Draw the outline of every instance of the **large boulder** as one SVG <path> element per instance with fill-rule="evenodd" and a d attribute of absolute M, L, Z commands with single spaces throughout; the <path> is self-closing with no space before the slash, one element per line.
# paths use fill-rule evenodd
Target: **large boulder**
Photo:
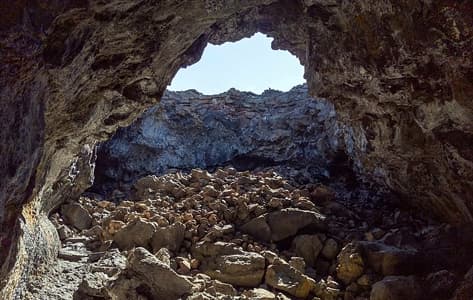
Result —
<path fill-rule="evenodd" d="M 268 214 L 267 221 L 272 233 L 271 237 L 273 241 L 280 241 L 286 238 L 296 235 L 299 230 L 306 227 L 310 227 L 321 231 L 326 229 L 325 216 L 315 212 L 291 208 L 288 208 Z"/>
<path fill-rule="evenodd" d="M 178 274 L 168 266 L 163 263 L 144 248 L 138 247 L 131 251 L 128 257 L 128 269 L 143 282 L 143 284 L 149 287 L 149 290 L 154 299 L 178 299 L 187 294 L 191 293 L 193 285 L 187 278 Z"/>
<path fill-rule="evenodd" d="M 266 242 L 273 241 L 277 242 L 296 235 L 298 231 L 304 228 L 309 228 L 320 231 L 325 231 L 326 227 L 325 216 L 322 215 L 316 212 L 292 208 L 288 208 L 268 213 L 251 220 L 242 226 L 241 230 L 253 236 L 262 241 Z"/>
<path fill-rule="evenodd" d="M 61 207 L 61 212 L 64 217 L 65 221 L 69 224 L 81 230 L 87 229 L 91 227 L 92 223 L 92 217 L 88 211 L 88 210 L 84 208 L 81 204 L 77 203 L 72 203 L 70 204 L 66 204 Z"/>
<path fill-rule="evenodd" d="M 152 238 L 154 234 L 157 229 L 157 225 L 155 223 L 146 221 L 146 220 L 141 218 L 137 218 L 129 223 L 113 235 L 113 241 L 117 244 L 119 248 L 123 250 L 127 250 L 136 247 L 141 247 L 150 248 L 150 243 Z"/>
<path fill-rule="evenodd" d="M 212 278 L 227 283 L 238 286 L 249 287 L 256 287 L 260 285 L 263 279 L 265 271 L 265 258 L 259 254 L 252 252 L 247 252 L 237 248 L 234 244 L 221 242 L 213 243 L 204 242 L 197 245 L 193 249 L 193 255 L 201 261 L 200 270 Z"/>
<path fill-rule="evenodd" d="M 248 233 L 258 240 L 260 241 L 267 242 L 271 241 L 271 229 L 266 220 L 267 214 L 254 218 L 245 224 L 240 228 L 242 232 Z"/>

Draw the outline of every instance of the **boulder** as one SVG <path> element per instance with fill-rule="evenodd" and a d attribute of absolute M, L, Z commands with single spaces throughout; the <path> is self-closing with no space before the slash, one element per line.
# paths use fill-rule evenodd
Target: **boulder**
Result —
<path fill-rule="evenodd" d="M 256 300 L 275 300 L 277 299 L 275 294 L 265 289 L 259 288 L 254 288 L 256 289 L 248 290 L 242 293 L 242 297 L 243 299 Z"/>
<path fill-rule="evenodd" d="M 213 296 L 215 296 L 219 298 L 227 298 L 229 297 L 234 298 L 237 296 L 237 292 L 235 288 L 230 284 L 224 283 L 218 280 L 211 280 L 205 290 L 203 291 Z"/>
<path fill-rule="evenodd" d="M 175 223 L 170 225 L 166 227 L 158 227 L 154 233 L 152 237 L 151 243 L 153 251 L 157 251 L 162 248 L 166 248 L 171 251 L 177 251 L 179 250 L 184 239 L 186 229 L 185 225 L 180 222 Z"/>
<path fill-rule="evenodd" d="M 178 299 L 187 294 L 191 293 L 193 285 L 186 277 L 178 275 L 177 273 L 159 260 L 144 248 L 138 247 L 131 251 L 128 257 L 128 269 L 138 278 L 142 280 L 143 284 L 149 287 L 149 291 L 154 299 Z"/>
<path fill-rule="evenodd" d="M 264 257 L 256 253 L 250 252 L 244 252 L 240 254 L 226 255 L 219 256 L 213 259 L 208 259 L 203 261 L 200 269 L 206 274 L 213 278 L 236 286 L 251 287 L 256 287 L 260 285 L 264 275 L 265 265 L 265 261 Z"/>
<path fill-rule="evenodd" d="M 271 239 L 276 242 L 295 235 L 301 229 L 309 226 L 316 230 L 326 230 L 325 216 L 312 211 L 301 210 L 299 209 L 288 208 L 273 212 L 268 214 L 267 219 L 268 224 L 271 229 Z"/>
<path fill-rule="evenodd" d="M 249 234 L 262 241 L 267 242 L 272 241 L 277 242 L 296 235 L 298 231 L 304 228 L 309 227 L 314 230 L 324 231 L 326 228 L 325 216 L 315 212 L 311 211 L 292 208 L 288 208 L 262 215 L 249 221 L 241 227 L 241 231 Z"/>
<path fill-rule="evenodd" d="M 238 286 L 249 287 L 256 287 L 260 285 L 264 276 L 265 268 L 265 259 L 262 255 L 252 252 L 243 251 L 241 248 L 237 248 L 235 244 L 219 242 L 215 243 L 205 242 L 201 242 L 192 248 L 192 255 L 201 261 L 200 270 L 212 278 L 227 283 Z"/>
<path fill-rule="evenodd" d="M 266 220 L 266 215 L 262 215 L 260 216 L 255 218 L 251 220 L 245 224 L 240 228 L 241 231 L 249 234 L 255 238 L 260 241 L 266 242 L 270 242 L 271 240 L 271 229 L 268 224 Z"/>
<path fill-rule="evenodd" d="M 234 243 L 221 242 L 217 242 L 211 243 L 213 242 L 202 241 L 193 246 L 191 250 L 193 257 L 194 257 L 200 260 L 204 260 L 210 257 L 215 257 L 219 255 L 223 255 L 240 254 L 244 251 Z"/>
<path fill-rule="evenodd" d="M 293 247 L 295 252 L 298 256 L 303 257 L 307 265 L 314 267 L 316 263 L 317 258 L 323 247 L 323 245 L 320 239 L 317 235 L 299 235 L 294 238 L 293 243 Z"/>
<path fill-rule="evenodd" d="M 338 262 L 336 269 L 337 275 L 338 278 L 348 285 L 350 283 L 354 281 L 363 274 L 364 268 L 364 262 L 361 251 L 361 247 L 356 243 L 349 243 L 342 249 L 337 258 Z"/>
<path fill-rule="evenodd" d="M 392 275 L 408 275 L 413 273 L 416 271 L 417 251 L 413 250 L 402 249 L 384 244 L 380 242 L 359 242 L 368 266 L 372 268 L 376 272 L 385 276 Z"/>
<path fill-rule="evenodd" d="M 273 288 L 278 290 L 283 291 L 295 297 L 302 298 L 306 298 L 310 293 L 316 289 L 316 282 L 312 279 L 296 269 L 292 267 L 287 263 L 280 259 L 275 259 L 272 265 L 267 268 L 265 278 L 265 283 Z"/>
<path fill-rule="evenodd" d="M 373 285 L 370 296 L 370 300 L 416 300 L 421 299 L 422 295 L 422 289 L 420 285 L 416 279 L 412 276 L 386 276 L 383 280 L 379 281 Z"/>
<path fill-rule="evenodd" d="M 82 230 L 90 228 L 92 224 L 92 217 L 88 211 L 88 210 L 84 208 L 81 204 L 77 203 L 73 203 L 71 204 L 66 204 L 61 207 L 61 212 L 66 222 L 80 230 Z"/>
<path fill-rule="evenodd" d="M 329 260 L 335 259 L 339 252 L 339 250 L 338 243 L 333 239 L 330 238 L 326 240 L 323 248 L 321 252 L 322 256 Z"/>
<path fill-rule="evenodd" d="M 146 221 L 146 220 L 141 218 L 137 218 L 123 227 L 117 232 L 113 235 L 113 241 L 117 244 L 120 249 L 124 250 L 128 250 L 134 247 L 144 247 L 149 248 L 151 240 L 156 230 L 157 226 L 155 223 Z"/>

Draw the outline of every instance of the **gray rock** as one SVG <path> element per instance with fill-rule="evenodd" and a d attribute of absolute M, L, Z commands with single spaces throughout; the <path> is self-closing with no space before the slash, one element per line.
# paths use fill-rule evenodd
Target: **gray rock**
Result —
<path fill-rule="evenodd" d="M 103 273 L 99 272 L 93 273 L 87 273 L 80 284 L 74 296 L 74 299 L 88 299 L 85 297 L 89 297 L 106 298 L 108 295 L 106 289 L 109 284 L 113 281 L 110 277 Z"/>
<path fill-rule="evenodd" d="M 177 299 L 191 292 L 193 285 L 186 277 L 178 275 L 178 274 L 159 260 L 145 249 L 141 247 L 138 247 L 131 251 L 128 257 L 128 264 L 127 266 L 145 285 L 149 286 L 151 294 L 157 299 Z"/>
<path fill-rule="evenodd" d="M 63 248 L 59 250 L 58 255 L 59 258 L 62 259 L 70 261 L 78 261 L 89 258 L 88 257 L 88 255 L 86 252 Z"/>
<path fill-rule="evenodd" d="M 316 282 L 296 269 L 292 267 L 287 263 L 280 259 L 276 259 L 273 264 L 268 267 L 266 271 L 265 278 L 265 283 L 270 286 L 278 290 L 283 291 L 293 296 L 300 298 L 306 298 L 310 293 L 316 289 Z"/>
<path fill-rule="evenodd" d="M 274 241 L 280 241 L 286 238 L 296 235 L 299 230 L 309 226 L 316 230 L 322 231 L 326 229 L 325 216 L 322 215 L 315 212 L 290 208 L 282 209 L 282 210 L 269 213 L 267 217 L 267 222 L 271 229 L 271 239 Z"/>
<path fill-rule="evenodd" d="M 266 242 L 273 241 L 277 242 L 289 237 L 296 235 L 298 231 L 309 226 L 312 230 L 325 231 L 326 227 L 325 216 L 315 212 L 293 208 L 287 208 L 281 210 L 268 213 L 253 219 L 248 222 L 241 227 L 241 230 L 246 233 L 253 235 L 254 237 Z"/>
<path fill-rule="evenodd" d="M 419 270 L 415 267 L 418 265 L 418 254 L 416 250 L 408 250 L 386 245 L 380 242 L 359 242 L 359 245 L 363 248 L 363 253 L 366 258 L 367 265 L 373 269 L 373 270 L 386 276 L 391 275 L 409 275 Z"/>
<path fill-rule="evenodd" d="M 88 211 L 83 206 L 78 203 L 74 203 L 70 204 L 66 204 L 61 207 L 61 212 L 64 217 L 65 221 L 78 229 L 82 230 L 90 228 L 92 224 L 92 217 Z"/>
<path fill-rule="evenodd" d="M 256 289 L 248 290 L 242 293 L 243 299 L 262 300 L 275 300 L 277 299 L 275 294 L 265 289 L 259 288 L 254 288 Z"/>
<path fill-rule="evenodd" d="M 256 287 L 260 285 L 264 276 L 265 270 L 265 259 L 262 255 L 252 252 L 247 252 L 237 248 L 234 244 L 218 242 L 214 243 L 205 242 L 199 244 L 194 247 L 192 252 L 194 256 L 201 260 L 200 270 L 214 279 L 237 286 L 250 287 Z"/>
<path fill-rule="evenodd" d="M 113 237 L 113 241 L 117 244 L 119 248 L 123 250 L 127 250 L 136 247 L 145 247 L 150 248 L 151 240 L 156 230 L 157 226 L 155 223 L 149 222 L 141 218 L 137 218 L 129 223 L 125 226 L 120 229 Z"/>
<path fill-rule="evenodd" d="M 184 239 L 185 232 L 186 228 L 181 222 L 177 222 L 173 224 L 166 227 L 158 227 L 154 233 L 152 237 L 151 244 L 152 248 L 155 252 L 164 247 L 172 251 L 178 251 Z"/>
<path fill-rule="evenodd" d="M 240 254 L 226 255 L 219 256 L 212 260 L 208 259 L 203 261 L 200 268 L 206 274 L 213 278 L 236 286 L 251 287 L 256 287 L 260 285 L 264 276 L 265 270 L 265 261 L 264 257 L 256 253 L 250 252 L 244 252 Z"/>
<path fill-rule="evenodd" d="M 319 255 L 323 247 L 323 245 L 320 239 L 317 235 L 299 235 L 294 238 L 293 243 L 294 250 L 297 255 L 303 257 L 308 266 L 315 267 L 316 262 Z"/>
<path fill-rule="evenodd" d="M 240 230 L 251 235 L 255 238 L 261 241 L 266 242 L 270 242 L 271 240 L 271 229 L 268 224 L 266 220 L 266 215 L 264 215 L 254 218 L 240 227 Z"/>
<path fill-rule="evenodd" d="M 302 166 L 310 166 L 315 170 L 313 175 L 324 176 L 328 174 L 327 168 L 335 151 L 343 144 L 333 105 L 324 100 L 311 98 L 305 85 L 296 87 L 287 92 L 268 91 L 260 95 L 233 90 L 217 95 L 204 95 L 194 91 L 175 92 L 167 91 L 159 103 L 147 111 L 130 127 L 118 130 L 113 139 L 103 144 L 99 150 L 96 170 L 97 182 L 101 182 L 102 186 L 97 184 L 93 189 L 111 191 L 121 182 L 132 183 L 142 176 L 150 174 L 160 175 L 171 169 L 206 168 L 231 161 L 237 167 L 244 168 L 253 167 L 252 158 L 260 158 L 264 161 L 284 162 L 292 159 Z M 156 185 L 148 177 L 146 181 L 135 184 L 139 196 L 145 194 L 147 188 L 155 189 Z M 196 179 L 209 179 L 203 175 Z"/>

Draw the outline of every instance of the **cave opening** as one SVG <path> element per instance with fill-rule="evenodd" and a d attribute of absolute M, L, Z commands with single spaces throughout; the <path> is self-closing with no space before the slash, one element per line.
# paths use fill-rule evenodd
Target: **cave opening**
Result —
<path fill-rule="evenodd" d="M 471 299 L 471 272 L 466 273 L 473 251 L 468 226 L 457 228 L 388 202 L 384 188 L 393 188 L 413 204 L 453 222 L 471 221 L 471 165 L 462 149 L 470 145 L 444 138 L 454 131 L 457 140 L 471 135 L 470 77 L 471 9 L 470 2 L 360 1 L 93 1 L 37 2 L 0 5 L 0 11 L 19 10 L 1 22 L 3 63 L 7 65 L 0 73 L 0 80 L 10 88 L 0 90 L 0 98 L 7 104 L 0 114 L 10 130 L 2 131 L 2 167 L 9 161 L 22 161 L 7 176 L 0 176 L 0 242 L 1 246 L 0 297 L 7 299 L 43 299 L 84 298 L 106 299 L 253 298 L 259 291 L 270 298 L 383 299 L 383 293 L 400 292 L 399 299 L 448 299 L 459 286 L 460 297 Z M 273 168 L 274 160 L 236 156 L 234 164 L 241 164 L 241 171 L 232 168 L 196 169 L 145 177 L 132 189 L 137 198 L 80 196 L 89 184 L 94 144 L 109 137 L 118 127 L 126 126 L 146 108 L 157 101 L 179 68 L 197 62 L 208 42 L 218 44 L 248 36 L 259 30 L 275 38 L 274 48 L 288 50 L 303 62 L 310 93 L 332 100 L 342 121 L 335 133 L 343 135 L 342 152 L 335 152 L 330 174 L 344 174 L 347 166 L 369 184 L 346 190 L 346 182 L 292 182 L 276 172 L 252 169 L 253 165 Z M 192 115 L 179 109 L 172 116 L 194 130 Z M 263 137 L 275 142 L 285 133 L 282 127 Z M 131 173 L 123 177 L 130 183 L 137 174 Z M 293 160 L 307 168 L 306 160 L 297 158 Z M 232 122 L 214 122 L 233 128 Z M 381 189 L 374 188 L 374 182 L 383 184 Z M 207 117 L 202 124 L 213 123 Z"/>
<path fill-rule="evenodd" d="M 89 196 L 119 200 L 129 198 L 133 191 L 133 186 L 139 178 L 150 175 L 159 176 L 178 171 L 188 172 L 195 168 L 205 169 L 212 172 L 221 167 L 230 166 L 241 172 L 268 169 L 288 174 L 289 169 L 300 174 L 290 176 L 299 183 L 311 183 L 325 181 L 337 174 L 354 185 L 356 178 L 350 158 L 344 153 L 342 137 L 333 105 L 328 101 L 311 97 L 304 78 L 304 68 L 297 57 L 286 51 L 272 49 L 273 39 L 261 33 L 257 33 L 248 38 L 216 45 L 207 45 L 199 61 L 178 71 L 158 104 L 148 110 L 127 128 L 120 128 L 110 140 L 101 144 L 98 148 L 94 180 L 94 185 L 87 191 Z"/>

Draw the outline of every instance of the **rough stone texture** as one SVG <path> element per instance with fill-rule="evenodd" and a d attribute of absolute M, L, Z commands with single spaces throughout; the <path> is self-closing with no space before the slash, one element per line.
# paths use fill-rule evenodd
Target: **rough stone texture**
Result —
<path fill-rule="evenodd" d="M 309 266 L 314 267 L 318 256 L 321 251 L 323 247 L 323 243 L 322 243 L 317 235 L 300 235 L 295 237 L 293 241 L 293 246 L 296 254 L 304 258 L 304 260 Z"/>
<path fill-rule="evenodd" d="M 311 278 L 305 275 L 291 266 L 285 262 L 279 259 L 277 259 L 272 265 L 268 266 L 265 276 L 265 283 L 275 289 L 280 290 L 286 292 L 291 295 L 300 298 L 306 298 L 316 287 L 316 282 Z"/>
<path fill-rule="evenodd" d="M 354 243 L 350 243 L 343 247 L 337 258 L 338 260 L 338 264 L 336 270 L 338 278 L 347 285 L 355 280 L 360 277 L 363 273 L 365 265 L 361 252 L 361 248 L 358 244 Z"/>
<path fill-rule="evenodd" d="M 157 259 L 156 257 L 143 248 L 135 248 L 130 254 L 128 258 L 128 264 L 130 269 L 147 285 L 151 288 L 151 297 L 157 299 L 181 299 L 182 296 L 186 294 L 190 294 L 193 284 L 185 277 L 179 275 L 170 268 Z"/>
<path fill-rule="evenodd" d="M 81 230 L 85 229 L 90 228 L 92 222 L 92 218 L 88 211 L 79 204 L 75 203 L 71 204 L 65 205 L 62 208 L 62 213 L 68 223 Z"/>
<path fill-rule="evenodd" d="M 182 223 L 179 222 L 164 228 L 157 228 L 155 233 L 154 233 L 151 241 L 151 245 L 154 253 L 163 247 L 165 247 L 172 251 L 176 251 L 180 249 L 181 244 L 184 239 L 184 236 L 186 228 Z"/>
<path fill-rule="evenodd" d="M 265 273 L 265 258 L 259 254 L 250 252 L 244 251 L 230 243 L 217 243 L 213 244 L 207 243 L 200 243 L 193 250 L 194 255 L 201 260 L 201 270 L 206 274 L 215 279 L 238 286 L 251 287 L 258 287 L 261 283 Z"/>
<path fill-rule="evenodd" d="M 370 300 L 398 300 L 409 299 L 416 300 L 421 299 L 422 295 L 422 289 L 415 277 L 411 276 L 408 277 L 404 276 L 387 276 L 382 280 L 374 284 L 370 296 Z"/>
<path fill-rule="evenodd" d="M 113 236 L 113 241 L 117 244 L 119 248 L 124 250 L 128 250 L 134 247 L 145 247 L 150 248 L 151 243 L 158 226 L 155 224 L 146 220 L 139 218 L 123 227 Z"/>
<path fill-rule="evenodd" d="M 146 175 L 152 174 L 161 175 L 172 169 L 210 168 L 231 163 L 238 169 L 245 170 L 263 166 L 289 164 L 306 168 L 310 166 L 312 175 L 324 178 L 330 176 L 329 165 L 337 156 L 338 151 L 342 151 L 345 137 L 343 127 L 337 122 L 333 105 L 324 100 L 316 100 L 308 95 L 307 85 L 295 87 L 287 93 L 269 90 L 260 95 L 233 90 L 217 95 L 204 95 L 192 90 L 181 92 L 166 91 L 160 102 L 147 111 L 135 122 L 127 128 L 119 129 L 112 139 L 99 146 L 93 191 L 110 192 L 124 184 L 129 184 Z"/>
<path fill-rule="evenodd" d="M 46 215 L 67 197 L 76 198 L 91 182 L 94 142 L 106 139 L 117 127 L 129 124 L 146 107 L 157 101 L 177 70 L 198 60 L 207 42 L 234 41 L 258 31 L 274 36 L 273 48 L 289 50 L 304 62 L 310 93 L 333 101 L 342 120 L 353 127 L 354 143 L 348 146 L 359 169 L 379 179 L 395 190 L 409 197 L 410 202 L 451 222 L 472 222 L 473 162 L 471 142 L 473 138 L 472 118 L 473 72 L 471 54 L 473 47 L 473 4 L 469 1 L 383 0 L 329 1 L 321 0 L 298 2 L 285 0 L 207 1 L 112 1 L 58 0 L 36 1 L 1 1 L 0 41 L 0 84 L 1 120 L 4 127 L 0 134 L 0 242 L 3 250 L 0 255 L 2 298 L 21 298 L 30 277 L 38 265 L 55 258 L 59 240 Z"/>
<path fill-rule="evenodd" d="M 412 274 L 419 270 L 420 265 L 418 255 L 416 250 L 408 249 L 410 250 L 395 248 L 397 247 L 387 246 L 381 243 L 373 242 L 360 242 L 367 265 L 375 271 L 387 276 L 388 275 L 405 275 Z"/>
<path fill-rule="evenodd" d="M 292 208 L 288 208 L 277 211 L 268 213 L 253 219 L 242 226 L 241 230 L 252 235 L 262 241 L 280 241 L 289 237 L 296 235 L 299 230 L 308 227 L 313 230 L 318 230 L 322 231 L 326 229 L 325 216 L 321 214 L 311 211 Z"/>

